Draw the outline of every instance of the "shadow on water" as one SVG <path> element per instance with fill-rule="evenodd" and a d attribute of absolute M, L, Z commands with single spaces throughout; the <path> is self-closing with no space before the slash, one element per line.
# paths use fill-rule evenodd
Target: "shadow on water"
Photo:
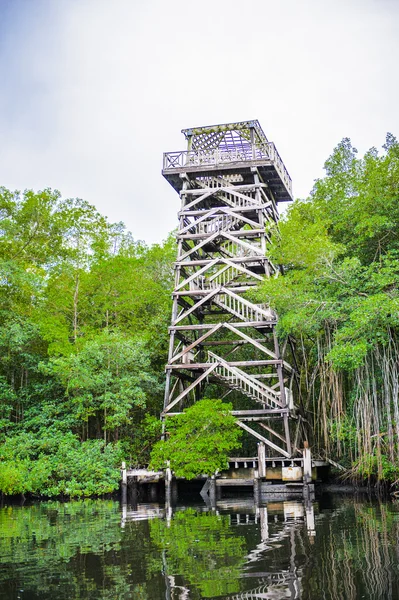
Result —
<path fill-rule="evenodd" d="M 10 505 L 0 509 L 0 598 L 6 600 L 73 599 L 114 600 L 133 598 L 139 600 L 195 600 L 203 598 L 236 599 L 328 599 L 335 600 L 364 598 L 387 600 L 399 599 L 399 505 L 395 503 L 379 503 L 371 500 L 324 496 L 319 502 L 307 504 L 295 501 L 271 502 L 256 507 L 251 499 L 221 500 L 213 508 L 202 505 L 166 507 L 158 504 L 141 504 L 121 507 L 116 501 L 91 500 L 66 503 L 44 502 L 22 507 Z"/>

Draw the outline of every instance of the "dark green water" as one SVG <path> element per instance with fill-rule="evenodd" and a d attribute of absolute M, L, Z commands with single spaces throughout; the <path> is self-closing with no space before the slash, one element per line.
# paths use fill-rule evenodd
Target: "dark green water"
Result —
<path fill-rule="evenodd" d="M 133 598 L 139 600 L 184 600 L 205 598 L 238 599 L 382 599 L 399 599 L 399 505 L 395 503 L 377 503 L 369 500 L 326 496 L 306 509 L 301 502 L 270 503 L 256 510 L 251 500 L 238 499 L 220 502 L 216 511 L 203 505 L 174 507 L 172 514 L 166 514 L 163 505 L 145 504 L 122 509 L 117 502 L 100 500 L 64 503 L 45 502 L 23 507 L 13 505 L 0 508 L 0 600 L 78 600 L 115 600 Z"/>

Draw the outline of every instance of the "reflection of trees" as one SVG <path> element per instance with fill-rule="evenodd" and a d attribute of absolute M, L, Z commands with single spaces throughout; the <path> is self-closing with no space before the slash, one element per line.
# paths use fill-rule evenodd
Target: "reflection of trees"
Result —
<path fill-rule="evenodd" d="M 201 595 L 189 597 L 206 598 L 235 593 L 240 589 L 240 572 L 245 561 L 246 547 L 245 538 L 239 535 L 234 535 L 229 523 L 229 517 L 210 513 L 201 513 L 191 509 L 175 513 L 170 523 L 159 520 L 151 520 L 150 525 L 150 531 L 151 539 L 159 549 L 165 550 L 164 568 L 167 576 L 181 575 L 186 582 L 194 585 Z"/>
<path fill-rule="evenodd" d="M 328 518 L 318 524 L 317 543 L 309 557 L 303 580 L 304 584 L 304 600 L 318 598 L 337 600 L 355 600 L 362 597 L 374 600 L 396 600 L 399 596 L 399 580 L 396 567 L 399 551 L 399 528 L 398 513 L 392 504 L 372 504 L 368 502 L 351 500 L 342 502 L 340 508 Z"/>
<path fill-rule="evenodd" d="M 15 563 L 31 562 L 36 559 L 40 564 L 44 561 L 55 562 L 60 559 L 67 561 L 75 555 L 78 549 L 82 553 L 89 551 L 96 553 L 108 548 L 115 548 L 120 539 L 120 532 L 116 526 L 120 522 L 119 505 L 112 501 L 89 501 L 64 503 L 54 502 L 39 503 L 29 507 L 20 507 L 10 506 L 0 510 L 0 554 L 2 562 L 7 562 L 7 556 Z M 12 546 L 12 557 L 8 553 Z"/>
<path fill-rule="evenodd" d="M 269 520 L 269 537 L 249 554 L 254 558 L 253 586 L 249 585 L 239 593 L 230 595 L 229 600 L 280 599 L 284 598 L 308 600 L 356 600 L 363 597 L 372 600 L 397 600 L 399 596 L 399 580 L 396 567 L 399 554 L 399 524 L 397 507 L 389 503 L 380 504 L 340 498 L 334 510 L 319 514 L 316 520 L 317 536 L 307 535 L 306 530 L 297 523 L 287 522 L 283 528 L 274 529 L 274 522 Z M 245 579 L 247 585 L 251 579 Z"/>
<path fill-rule="evenodd" d="M 15 598 L 15 589 L 28 589 L 32 597 L 42 599 L 53 598 L 71 600 L 77 598 L 100 600 L 131 598 L 132 589 L 127 583 L 129 568 L 128 564 L 119 561 L 115 564 L 114 557 L 121 547 L 120 510 L 117 502 L 103 500 L 89 500 L 69 503 L 49 502 L 23 507 L 10 506 L 0 510 L 0 586 L 2 599 Z M 147 596 L 138 593 L 135 597 L 147 600 Z"/>
<path fill-rule="evenodd" d="M 119 503 L 111 501 L 46 502 L 24 507 L 7 507 L 0 510 L 0 596 L 2 600 L 16 600 L 18 589 L 24 589 L 29 600 L 128 600 L 174 600 L 222 597 L 236 600 L 284 598 L 307 600 L 354 600 L 363 597 L 372 600 L 394 600 L 399 598 L 399 580 L 397 569 L 399 550 L 399 517 L 397 504 L 381 504 L 339 498 L 334 506 L 316 513 L 316 536 L 309 536 L 305 524 L 309 525 L 307 512 L 292 503 L 269 503 L 267 507 L 239 506 L 219 508 L 227 513 L 220 515 L 213 511 L 179 510 L 165 519 L 142 520 L 147 517 L 158 513 L 153 507 L 144 507 L 130 519 L 124 518 L 122 527 Z"/>

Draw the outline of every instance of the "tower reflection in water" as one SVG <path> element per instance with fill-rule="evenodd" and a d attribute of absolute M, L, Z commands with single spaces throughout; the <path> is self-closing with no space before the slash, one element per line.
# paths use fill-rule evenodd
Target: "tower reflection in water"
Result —
<path fill-rule="evenodd" d="M 295 531 L 299 528 L 303 534 L 304 524 L 311 542 L 316 534 L 315 528 L 314 505 L 311 501 L 306 502 L 292 501 L 285 501 L 281 503 L 272 503 L 255 509 L 255 523 L 259 520 L 260 528 L 260 541 L 255 548 L 246 555 L 246 564 L 249 576 L 262 581 L 261 585 L 229 597 L 233 600 L 276 598 L 286 598 L 297 599 L 301 598 L 302 588 L 301 583 L 302 571 L 298 569 L 296 561 L 296 546 Z M 261 564 L 266 554 L 279 546 L 284 539 L 288 543 L 289 551 L 289 568 L 274 572 L 269 570 L 261 572 L 257 569 L 254 574 L 251 569 L 251 563 Z M 269 534 L 269 518 L 273 524 L 281 523 L 281 516 L 283 520 L 280 531 Z M 242 519 L 237 514 L 237 523 Z"/>
<path fill-rule="evenodd" d="M 296 559 L 297 548 L 303 544 L 296 538 L 306 532 L 312 541 L 315 535 L 314 505 L 310 502 L 306 503 L 295 501 L 272 502 L 259 507 L 251 501 L 224 500 L 211 507 L 179 509 L 174 512 L 170 505 L 160 508 L 152 507 L 149 516 L 158 516 L 163 518 L 150 520 L 150 538 L 162 555 L 162 570 L 164 574 L 167 600 L 185 600 L 193 598 L 279 598 L 300 598 L 302 590 L 301 583 L 303 568 Z M 130 510 L 125 513 L 125 518 L 139 518 L 140 507 L 136 507 L 135 515 Z"/>
<path fill-rule="evenodd" d="M 279 599 L 324 600 L 397 600 L 399 596 L 399 574 L 398 570 L 399 542 L 399 503 L 362 498 L 324 495 L 317 503 L 296 501 L 270 502 L 257 507 L 252 500 L 221 500 L 214 506 L 190 508 L 176 507 L 151 506 L 152 516 L 159 516 L 149 521 L 152 553 L 162 557 L 162 563 L 152 560 L 153 575 L 162 572 L 166 588 L 160 597 L 170 600 L 200 600 L 205 598 L 223 600 Z M 140 510 L 147 510 L 138 508 L 134 516 L 128 510 L 125 518 L 140 518 Z"/>
<path fill-rule="evenodd" d="M 205 598 L 223 600 L 298 598 L 302 600 L 399 600 L 399 502 L 324 494 L 317 503 L 273 502 L 257 506 L 251 500 L 223 500 L 212 506 L 179 507 L 154 504 L 125 506 L 121 512 L 119 503 L 111 500 L 90 500 L 71 502 L 43 502 L 22 506 L 10 504 L 0 508 L 0 597 L 5 600 L 16 600 L 16 590 L 24 590 L 23 597 L 27 599 L 62 600 L 94 599 L 99 600 L 201 600 Z"/>

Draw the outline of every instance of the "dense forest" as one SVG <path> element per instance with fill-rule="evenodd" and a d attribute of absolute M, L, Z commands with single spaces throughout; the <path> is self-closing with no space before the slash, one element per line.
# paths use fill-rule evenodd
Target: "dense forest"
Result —
<path fill-rule="evenodd" d="M 40 193 L 26 192 L 22 195 L 1 189 L 1 197 L 0 376 L 1 401 L 0 414 L 1 442 L 0 489 L 6 493 L 27 491 L 53 495 L 87 495 L 112 491 L 118 486 L 120 460 L 146 461 L 150 442 L 159 432 L 159 413 L 163 395 L 163 370 L 167 345 L 174 246 L 172 237 L 162 245 L 149 247 L 133 240 L 122 224 L 111 225 L 91 206 L 81 200 L 62 200 L 57 192 L 46 190 Z"/>
<path fill-rule="evenodd" d="M 175 246 L 172 234 L 162 245 L 149 246 L 133 239 L 121 223 L 112 225 L 90 205 L 79 199 L 65 200 L 55 191 L 17 193 L 0 187 L 0 297 L 0 491 L 6 494 L 27 492 L 49 496 L 83 496 L 109 493 L 118 487 L 120 461 L 147 465 L 151 447 L 159 437 L 170 310 Z M 359 159 L 349 139 L 342 140 L 325 164 L 325 177 L 317 181 L 308 199 L 295 201 L 282 218 L 269 250 L 274 261 L 282 266 L 285 276 L 267 280 L 255 293 L 257 301 L 269 303 L 279 313 L 279 336 L 295 339 L 303 407 L 313 451 L 339 461 L 354 477 L 393 482 L 399 479 L 399 143 L 389 134 L 380 155 L 374 147 Z"/>

